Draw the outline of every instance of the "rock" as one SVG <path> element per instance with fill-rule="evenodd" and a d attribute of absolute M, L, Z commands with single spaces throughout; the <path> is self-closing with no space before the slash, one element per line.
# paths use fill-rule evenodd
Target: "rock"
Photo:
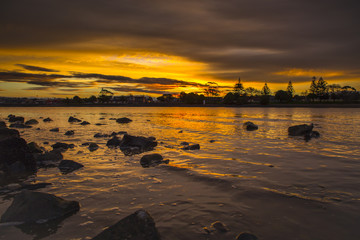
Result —
<path fill-rule="evenodd" d="M 100 120 L 104 120 L 106 118 L 102 117 L 100 118 L 98 119 Z"/>
<path fill-rule="evenodd" d="M 74 135 L 74 131 L 72 130 L 67 131 L 64 135 L 65 135 L 69 136 Z"/>
<path fill-rule="evenodd" d="M 17 122 L 24 123 L 24 117 L 18 116 L 17 117 L 13 115 L 9 117 L 9 122 Z"/>
<path fill-rule="evenodd" d="M 9 174 L 20 174 L 31 173 L 36 171 L 36 162 L 25 140 L 21 138 L 15 134 L 13 135 L 4 135 L 8 136 L 0 140 L 0 171 Z"/>
<path fill-rule="evenodd" d="M 40 123 L 35 119 L 31 119 L 27 121 L 26 120 L 25 125 L 34 125 Z"/>
<path fill-rule="evenodd" d="M 97 133 L 93 136 L 96 138 L 110 137 L 110 135 L 108 134 Z"/>
<path fill-rule="evenodd" d="M 215 142 L 215 140 L 211 140 L 208 142 L 213 143 Z"/>
<path fill-rule="evenodd" d="M 151 166 L 155 166 L 160 164 L 164 162 L 163 159 L 163 157 L 159 154 L 147 154 L 149 155 L 144 155 L 140 160 L 140 165 L 141 163 L 142 167 L 147 168 Z"/>
<path fill-rule="evenodd" d="M 109 147 L 115 147 L 119 146 L 121 142 L 119 138 L 115 136 L 111 139 L 109 140 L 108 140 L 106 145 Z"/>
<path fill-rule="evenodd" d="M 200 145 L 198 144 L 192 144 L 194 145 L 189 145 L 184 147 L 184 148 L 181 149 L 185 150 L 199 150 L 200 149 Z"/>
<path fill-rule="evenodd" d="M 52 145 L 53 149 L 61 148 L 65 150 L 68 150 L 66 149 L 71 148 L 70 145 L 70 144 L 58 142 Z"/>
<path fill-rule="evenodd" d="M 180 145 L 186 146 L 190 144 L 187 142 L 182 142 L 181 141 Z"/>
<path fill-rule="evenodd" d="M 55 167 L 59 164 L 57 163 L 63 159 L 63 155 L 62 155 L 60 150 L 59 149 L 55 149 L 49 152 L 45 152 L 44 154 L 42 154 L 36 156 L 37 164 L 40 167 Z"/>
<path fill-rule="evenodd" d="M 28 146 L 31 153 L 42 153 L 43 151 L 38 144 L 34 142 L 30 142 L 29 144 L 28 142 Z"/>
<path fill-rule="evenodd" d="M 52 122 L 53 120 L 52 119 L 48 117 L 48 118 L 43 119 L 43 122 Z"/>
<path fill-rule="evenodd" d="M 10 138 L 16 137 L 19 138 L 20 136 L 19 131 L 14 129 L 2 128 L 0 128 L 0 141 L 3 140 Z"/>
<path fill-rule="evenodd" d="M 245 233 L 240 233 L 236 238 L 236 240 L 258 240 L 258 238 L 254 235 L 249 233 L 243 232 Z"/>
<path fill-rule="evenodd" d="M 41 222 L 55 219 L 68 216 L 75 213 L 80 210 L 80 204 L 76 201 L 67 201 L 61 198 L 51 194 L 39 192 L 33 192 L 28 190 L 24 190 L 17 194 L 12 203 L 2 216 L 0 222 L 19 222 L 30 223 Z"/>
<path fill-rule="evenodd" d="M 123 135 L 127 134 L 127 132 L 125 131 L 120 131 L 116 134 Z"/>
<path fill-rule="evenodd" d="M 313 127 L 313 124 L 308 125 L 304 124 L 300 125 L 298 125 L 292 126 L 288 128 L 288 135 L 293 136 L 304 136 L 312 131 Z"/>
<path fill-rule="evenodd" d="M 42 130 L 40 128 L 36 128 L 36 130 Z"/>
<path fill-rule="evenodd" d="M 81 164 L 71 160 L 62 160 L 58 166 L 58 167 L 62 173 L 69 173 L 76 170 L 81 168 L 85 166 Z"/>
<path fill-rule="evenodd" d="M 243 124 L 243 128 L 247 130 L 248 131 L 253 131 L 258 129 L 258 126 L 255 124 L 249 121 L 248 121 Z"/>
<path fill-rule="evenodd" d="M 116 119 L 116 122 L 119 123 L 128 123 L 132 122 L 132 120 L 128 118 L 124 117 L 122 118 L 120 118 Z"/>
<path fill-rule="evenodd" d="M 79 119 L 74 117 L 70 116 L 68 120 L 68 122 L 81 122 L 83 121 Z"/>
<path fill-rule="evenodd" d="M 183 133 L 183 130 L 181 130 L 177 133 Z"/>
<path fill-rule="evenodd" d="M 98 126 L 105 125 L 107 124 L 98 123 L 94 124 Z"/>
<path fill-rule="evenodd" d="M 219 232 L 225 232 L 229 231 L 228 227 L 226 225 L 219 221 L 215 221 L 215 222 L 211 224 L 210 228 L 214 229 Z"/>
<path fill-rule="evenodd" d="M 48 145 L 49 143 L 50 142 L 47 141 L 43 142 L 43 144 Z"/>
<path fill-rule="evenodd" d="M 311 133 L 311 137 L 314 138 L 319 138 L 320 137 L 320 133 L 317 131 L 312 131 Z"/>
<path fill-rule="evenodd" d="M 160 236 L 156 228 L 155 223 L 153 219 L 147 211 L 143 210 L 139 210 L 134 213 L 124 218 L 115 224 L 106 229 L 92 239 L 95 240 L 115 240 L 119 239 L 134 240 L 161 240 Z"/>
<path fill-rule="evenodd" d="M 100 147 L 95 143 L 90 143 L 88 149 L 89 147 L 89 149 L 91 152 L 96 150 Z"/>
<path fill-rule="evenodd" d="M 2 121 L 0 121 L 0 128 L 7 128 L 6 122 Z"/>
<path fill-rule="evenodd" d="M 84 121 L 80 123 L 82 124 L 80 125 L 89 125 L 90 123 L 86 121 Z"/>
<path fill-rule="evenodd" d="M 59 128 L 53 128 L 48 131 L 55 132 L 59 132 Z"/>
<path fill-rule="evenodd" d="M 112 132 L 110 135 L 111 137 L 112 135 L 112 137 L 117 135 L 117 133 L 116 132 Z"/>
<path fill-rule="evenodd" d="M 133 136 L 126 134 L 125 134 L 122 139 L 120 145 L 120 150 L 127 156 L 141 153 L 146 151 L 150 151 L 154 149 L 157 145 L 156 139 L 153 137 L 147 137 L 149 138 L 138 136 Z"/>
<path fill-rule="evenodd" d="M 81 144 L 83 145 L 81 146 L 89 146 L 90 144 L 90 142 L 86 142 Z"/>
<path fill-rule="evenodd" d="M 13 123 L 8 127 L 15 128 L 31 128 L 31 126 L 26 125 L 22 123 Z"/>

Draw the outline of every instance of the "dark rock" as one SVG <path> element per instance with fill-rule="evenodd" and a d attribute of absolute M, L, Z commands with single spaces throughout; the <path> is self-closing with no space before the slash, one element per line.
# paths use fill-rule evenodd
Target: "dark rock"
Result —
<path fill-rule="evenodd" d="M 9 114 L 8 117 L 9 120 L 11 117 L 15 117 L 15 115 L 11 114 Z"/>
<path fill-rule="evenodd" d="M 140 165 L 141 163 L 142 167 L 147 168 L 149 167 L 158 165 L 164 162 L 163 159 L 163 157 L 159 154 L 147 154 L 149 155 L 144 155 L 140 160 Z"/>
<path fill-rule="evenodd" d="M 80 123 L 82 124 L 80 125 L 89 125 L 90 123 L 86 121 L 84 121 Z"/>
<path fill-rule="evenodd" d="M 200 149 L 200 145 L 198 144 L 194 144 L 192 145 L 186 146 L 183 148 L 181 149 L 186 150 L 199 150 Z"/>
<path fill-rule="evenodd" d="M 47 141 L 43 142 L 43 144 L 48 145 L 49 143 L 50 142 Z"/>
<path fill-rule="evenodd" d="M 258 126 L 255 124 L 249 121 L 248 121 L 243 124 L 243 128 L 247 130 L 248 131 L 253 131 L 258 129 Z"/>
<path fill-rule="evenodd" d="M 73 148 L 76 146 L 73 144 L 69 144 L 68 147 L 72 149 Z"/>
<path fill-rule="evenodd" d="M 108 134 L 97 133 L 93 136 L 96 138 L 110 137 L 110 135 Z"/>
<path fill-rule="evenodd" d="M 22 123 L 13 123 L 8 127 L 15 128 L 31 128 L 31 126 L 26 125 Z"/>
<path fill-rule="evenodd" d="M 44 154 L 38 155 L 36 157 L 37 162 L 39 167 L 52 167 L 57 165 L 57 161 L 58 162 L 63 159 L 63 155 L 62 155 L 60 150 L 59 149 L 55 149 L 49 152 L 45 152 Z"/>
<path fill-rule="evenodd" d="M 48 131 L 55 132 L 59 132 L 59 128 L 53 128 Z"/>
<path fill-rule="evenodd" d="M 18 116 L 17 117 L 13 115 L 14 116 L 9 117 L 9 122 L 17 122 L 24 123 L 24 117 Z"/>
<path fill-rule="evenodd" d="M 128 118 L 124 117 L 122 118 L 120 118 L 116 119 L 116 122 L 119 123 L 128 123 L 132 122 L 132 120 Z"/>
<path fill-rule="evenodd" d="M 10 138 L 16 137 L 19 138 L 20 136 L 19 131 L 14 129 L 2 128 L 0 128 L 0 141 L 3 140 Z"/>
<path fill-rule="evenodd" d="M 127 134 L 127 132 L 125 131 L 120 131 L 116 134 L 123 135 Z"/>
<path fill-rule="evenodd" d="M 236 240 L 258 240 L 258 238 L 254 235 L 249 233 L 243 232 L 245 233 L 240 233 L 236 238 Z"/>
<path fill-rule="evenodd" d="M 180 145 L 186 146 L 190 144 L 187 142 L 182 142 L 181 141 Z"/>
<path fill-rule="evenodd" d="M 28 146 L 31 153 L 42 153 L 43 151 L 38 144 L 34 142 L 30 142 L 29 144 L 28 142 Z"/>
<path fill-rule="evenodd" d="M 26 120 L 25 125 L 34 125 L 40 123 L 35 119 L 31 119 L 27 121 Z"/>
<path fill-rule="evenodd" d="M 70 144 L 58 142 L 52 145 L 53 149 L 61 148 L 65 150 L 69 148 L 70 148 Z"/>
<path fill-rule="evenodd" d="M 216 222 L 212 223 L 210 227 L 213 229 L 214 229 L 219 232 L 225 232 L 229 231 L 228 227 L 226 225 L 219 221 L 214 221 Z"/>
<path fill-rule="evenodd" d="M 25 140 L 16 136 L 16 134 L 12 135 L 14 136 L 5 135 L 6 137 L 0 140 L 0 171 L 10 174 L 20 174 L 34 172 L 36 171 L 36 162 Z"/>
<path fill-rule="evenodd" d="M 119 138 L 115 136 L 111 139 L 109 140 L 108 140 L 106 145 L 109 147 L 115 147 L 119 146 L 121 142 Z"/>
<path fill-rule="evenodd" d="M 183 133 L 183 131 L 181 130 L 177 133 Z"/>
<path fill-rule="evenodd" d="M 104 120 L 106 118 L 102 117 L 100 118 L 98 119 L 100 120 Z"/>
<path fill-rule="evenodd" d="M 79 119 L 74 117 L 70 116 L 68 120 L 68 122 L 81 122 L 83 121 Z"/>
<path fill-rule="evenodd" d="M 74 135 L 75 132 L 72 130 L 67 131 L 64 135 L 65 135 L 69 136 Z"/>
<path fill-rule="evenodd" d="M 118 120 L 115 118 L 109 118 L 109 120 Z"/>
<path fill-rule="evenodd" d="M 58 167 L 62 173 L 69 173 L 76 170 L 81 168 L 85 166 L 81 164 L 71 160 L 62 160 L 58 166 Z"/>
<path fill-rule="evenodd" d="M 94 124 L 98 126 L 105 125 L 107 124 L 98 123 Z"/>
<path fill-rule="evenodd" d="M 6 122 L 2 121 L 0 121 L 0 128 L 7 128 Z"/>
<path fill-rule="evenodd" d="M 112 137 L 117 135 L 117 133 L 116 132 L 112 132 L 110 135 L 111 137 L 112 135 Z"/>
<path fill-rule="evenodd" d="M 39 192 L 33 192 L 28 190 L 24 190 L 16 195 L 12 203 L 6 211 L 2 216 L 0 222 L 18 222 L 31 223 L 41 221 L 54 219 L 68 216 L 75 213 L 80 209 L 80 204 L 76 201 L 67 201 L 61 198 L 51 194 Z"/>
<path fill-rule="evenodd" d="M 215 140 L 211 140 L 208 142 L 213 143 L 215 142 Z"/>
<path fill-rule="evenodd" d="M 98 149 L 100 147 L 95 143 L 90 143 L 88 148 L 89 148 L 90 151 L 94 151 Z"/>
<path fill-rule="evenodd" d="M 21 189 L 32 190 L 36 190 L 41 188 L 45 188 L 45 187 L 53 184 L 50 183 L 38 183 L 34 184 L 21 184 Z"/>
<path fill-rule="evenodd" d="M 312 131 L 311 133 L 311 137 L 314 138 L 319 138 L 320 137 L 320 133 L 317 131 Z"/>
<path fill-rule="evenodd" d="M 40 128 L 36 128 L 36 130 L 42 130 Z"/>
<path fill-rule="evenodd" d="M 102 232 L 93 238 L 93 240 L 115 240 L 119 239 L 134 240 L 161 240 L 160 236 L 155 226 L 155 222 L 148 212 L 144 210 L 139 210 L 134 213 L 124 218 L 115 224 L 106 229 Z"/>
<path fill-rule="evenodd" d="M 52 119 L 48 117 L 48 118 L 43 119 L 43 122 L 49 122 L 54 121 Z"/>
<path fill-rule="evenodd" d="M 90 144 L 90 142 L 86 142 L 81 144 L 83 145 L 81 146 L 89 146 Z"/>
<path fill-rule="evenodd" d="M 304 124 L 300 125 L 298 125 L 292 126 L 288 128 L 288 134 L 291 136 L 304 136 L 312 131 L 313 127 L 313 124 L 308 125 Z"/>
<path fill-rule="evenodd" d="M 126 134 L 125 134 L 122 139 L 120 145 L 120 150 L 127 156 L 141 153 L 146 151 L 150 151 L 154 149 L 157 145 L 156 139 L 153 137 L 147 137 L 149 138 L 138 136 L 133 136 Z"/>

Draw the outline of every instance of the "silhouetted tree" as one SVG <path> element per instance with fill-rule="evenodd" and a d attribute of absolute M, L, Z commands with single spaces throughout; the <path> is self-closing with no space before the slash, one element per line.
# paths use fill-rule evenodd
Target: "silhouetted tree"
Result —
<path fill-rule="evenodd" d="M 275 95 L 275 99 L 280 101 L 281 102 L 289 102 L 291 100 L 291 96 L 288 91 L 280 90 L 276 92 Z"/>
<path fill-rule="evenodd" d="M 315 75 L 312 79 L 312 80 L 309 91 L 310 94 L 315 94 L 316 96 L 317 92 L 317 88 L 318 89 L 317 85 L 317 81 Z"/>
<path fill-rule="evenodd" d="M 74 96 L 72 100 L 73 102 L 78 104 L 83 102 L 83 100 L 78 96 Z"/>
<path fill-rule="evenodd" d="M 244 94 L 244 88 L 242 83 L 241 82 L 240 78 L 239 76 L 238 83 L 235 84 L 234 89 L 234 93 L 236 93 L 240 95 Z"/>
<path fill-rule="evenodd" d="M 287 92 L 290 97 L 290 100 L 293 98 L 295 91 L 294 89 L 291 81 L 289 81 L 286 92 Z"/>
<path fill-rule="evenodd" d="M 265 83 L 263 88 L 262 89 L 261 93 L 263 94 L 261 95 L 270 95 L 271 94 L 271 90 L 270 89 L 267 85 L 267 83 Z"/>
<path fill-rule="evenodd" d="M 164 94 L 156 99 L 160 100 L 158 101 L 164 102 L 168 102 L 166 103 L 173 102 L 171 101 L 175 98 L 171 95 L 173 94 Z"/>
<path fill-rule="evenodd" d="M 249 87 L 244 90 L 246 94 L 250 96 L 254 96 L 261 95 L 261 91 L 257 89 L 252 87 Z"/>
<path fill-rule="evenodd" d="M 233 93 L 231 92 L 230 92 L 226 94 L 223 100 L 224 103 L 227 104 L 234 104 L 235 102 L 235 97 Z"/>
<path fill-rule="evenodd" d="M 201 94 L 202 95 L 200 95 L 196 93 L 190 93 L 186 94 L 185 92 L 181 92 L 180 94 L 180 98 L 181 102 L 188 104 L 202 104 L 204 99 L 205 99 L 205 96 Z"/>

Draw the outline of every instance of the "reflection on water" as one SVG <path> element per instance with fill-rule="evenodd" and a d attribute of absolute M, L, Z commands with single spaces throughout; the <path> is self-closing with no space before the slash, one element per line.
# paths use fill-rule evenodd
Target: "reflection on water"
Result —
<path fill-rule="evenodd" d="M 352 222 L 360 220 L 356 213 L 359 209 L 360 189 L 358 185 L 360 174 L 360 112 L 353 109 L 318 109 L 232 108 L 82 108 L 4 108 L 0 109 L 0 119 L 5 119 L 10 114 L 24 116 L 26 120 L 50 117 L 55 121 L 48 123 L 42 122 L 30 129 L 20 130 L 22 137 L 29 142 L 34 141 L 49 151 L 55 142 L 73 143 L 76 147 L 64 153 L 64 159 L 74 160 L 84 165 L 82 169 L 63 175 L 56 168 L 40 169 L 37 175 L 29 178 L 28 182 L 51 182 L 51 186 L 41 190 L 65 198 L 79 201 L 82 206 L 79 213 L 65 220 L 51 232 L 30 228 L 25 235 L 15 227 L 0 226 L 0 239 L 33 239 L 30 235 L 35 233 L 45 239 L 86 239 L 96 235 L 104 228 L 140 208 L 145 208 L 152 214 L 164 239 L 214 239 L 203 232 L 202 227 L 220 219 L 233 230 L 224 235 L 222 239 L 234 239 L 235 235 L 244 230 L 252 231 L 263 239 L 284 238 L 288 232 L 291 239 L 293 234 L 307 231 L 308 235 L 298 239 L 333 239 L 337 236 L 347 236 L 350 240 L 360 236 Z M 164 158 L 170 160 L 169 164 L 150 168 L 142 168 L 139 161 L 145 153 L 126 157 L 119 149 L 109 149 L 106 145 L 108 138 L 93 138 L 96 133 L 109 134 L 123 130 L 134 136 L 156 137 L 158 145 L 152 153 L 160 153 Z M 320 138 L 306 142 L 301 138 L 287 136 L 288 126 L 313 122 L 316 130 L 322 134 Z M 308 229 L 304 222 L 311 217 L 330 226 L 327 230 L 336 229 L 337 233 L 328 234 L 320 228 Z M 259 126 L 259 130 L 248 132 L 241 127 L 245 121 L 251 121 Z M 0 215 L 4 212 L 12 200 L 3 195 L 0 201 Z M 67 122 L 70 115 L 92 123 L 86 126 Z M 182 142 L 200 145 L 200 150 L 187 151 L 182 149 Z M 81 145 L 86 142 L 93 142 L 99 145 L 99 149 L 92 152 L 85 146 Z M 126 124 L 119 124 L 111 118 L 129 117 L 133 122 Z M 74 136 L 64 136 L 67 130 L 75 130 Z M 61 130 L 57 133 L 48 131 L 56 126 Z M 336 213 L 339 218 L 332 221 L 328 218 Z M 269 215 L 277 219 L 269 223 L 267 219 Z M 325 204 L 320 206 L 323 212 L 319 213 L 317 204 Z M 276 204 L 283 206 L 275 211 Z M 277 237 L 276 232 L 284 234 Z"/>

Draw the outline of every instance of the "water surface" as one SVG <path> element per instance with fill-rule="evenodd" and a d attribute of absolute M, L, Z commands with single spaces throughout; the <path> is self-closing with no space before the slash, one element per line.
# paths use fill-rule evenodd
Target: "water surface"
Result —
<path fill-rule="evenodd" d="M 53 184 L 41 190 L 71 200 L 80 201 L 81 209 L 78 213 L 47 229 L 20 229 L 14 226 L 0 226 L 0 239 L 32 239 L 37 236 L 47 239 L 91 239 L 106 227 L 141 208 L 146 209 L 153 217 L 163 239 L 234 239 L 237 234 L 244 231 L 252 232 L 261 239 L 360 239 L 358 228 L 360 221 L 360 147 L 360 112 L 356 109 L 327 108 L 323 109 L 297 108 L 158 108 L 105 107 L 53 108 L 0 108 L 0 119 L 5 119 L 10 114 L 24 116 L 26 120 L 34 118 L 41 122 L 31 129 L 20 130 L 21 136 L 29 142 L 34 141 L 49 151 L 51 143 L 60 142 L 75 143 L 75 148 L 64 153 L 64 158 L 81 162 L 86 167 L 64 176 L 57 168 L 39 170 L 36 176 L 29 177 L 28 182 L 49 182 Z M 126 157 L 119 149 L 109 149 L 106 145 L 107 138 L 93 138 L 96 133 L 108 133 L 124 131 L 137 136 L 155 136 L 159 144 L 152 153 L 160 153 L 170 163 L 152 168 L 142 168 L 138 161 L 145 153 Z M 322 137 L 305 142 L 301 137 L 289 137 L 286 130 L 289 126 L 313 122 Z M 214 233 L 208 234 L 202 229 L 218 219 L 229 227 L 230 231 L 222 234 Z M 200 144 L 200 150 L 188 151 L 182 150 L 180 145 L 183 141 Z M 258 125 L 260 130 L 248 132 L 243 129 L 242 124 L 248 120 Z M 0 197 L 0 215 L 11 203 L 11 196 Z M 86 126 L 66 122 L 70 115 L 92 123 Z M 91 152 L 81 144 L 85 142 L 96 142 L 100 147 L 97 151 Z M 127 124 L 119 124 L 109 118 L 129 117 L 134 121 Z M 66 130 L 75 130 L 75 136 L 64 136 Z M 42 123 L 41 117 L 54 119 L 51 123 Z M 59 133 L 48 131 L 55 127 L 61 128 Z M 99 127 L 95 123 L 105 123 Z"/>

